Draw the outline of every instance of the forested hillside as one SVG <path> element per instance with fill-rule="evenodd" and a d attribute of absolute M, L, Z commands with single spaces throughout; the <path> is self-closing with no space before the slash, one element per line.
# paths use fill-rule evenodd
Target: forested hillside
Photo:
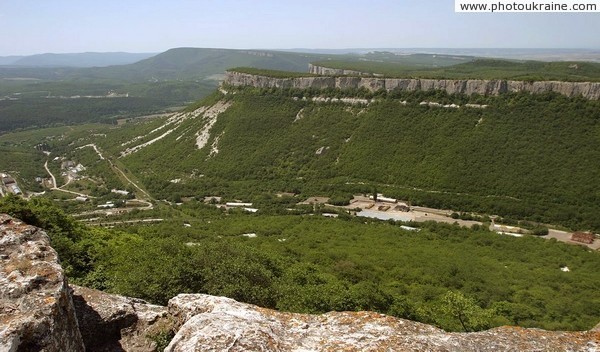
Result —
<path fill-rule="evenodd" d="M 370 94 L 366 92 L 263 90 L 244 88 L 226 96 L 213 96 L 205 103 L 210 106 L 219 100 L 228 101 L 231 106 L 217 118 L 202 149 L 196 147 L 197 133 L 207 121 L 202 119 L 187 119 L 173 132 L 156 143 L 121 159 L 129 168 L 142 177 L 145 185 L 159 198 L 221 194 L 239 197 L 250 197 L 264 190 L 303 193 L 347 194 L 372 191 L 374 187 L 392 196 L 419 204 L 565 225 L 572 228 L 600 229 L 598 217 L 600 198 L 596 185 L 600 182 L 600 172 L 589 163 L 600 159 L 600 108 L 598 102 L 551 95 L 508 94 L 498 97 L 449 96 L 440 92 L 384 93 Z M 360 96 L 374 100 L 367 105 L 311 101 L 314 96 Z M 423 101 L 458 104 L 460 109 L 419 105 Z M 488 108 L 471 108 L 464 106 L 468 103 L 486 103 Z M 171 179 L 182 179 L 172 184 Z"/>

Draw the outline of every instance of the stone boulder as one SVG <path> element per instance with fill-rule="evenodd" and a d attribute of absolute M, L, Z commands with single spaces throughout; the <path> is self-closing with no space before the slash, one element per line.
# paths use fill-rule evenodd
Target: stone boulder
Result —
<path fill-rule="evenodd" d="M 170 352 L 181 351 L 372 351 L 580 351 L 597 351 L 600 347 L 600 332 L 552 332 L 536 329 L 504 327 L 473 333 L 448 333 L 440 329 L 424 324 L 370 312 L 335 312 L 319 315 L 283 313 L 238 302 L 227 298 L 196 294 L 181 294 L 169 301 L 169 313 L 180 327 L 177 334 L 165 350 Z"/>
<path fill-rule="evenodd" d="M 88 352 L 113 351 L 149 352 L 156 351 L 156 343 L 151 337 L 170 332 L 172 328 L 171 320 L 167 318 L 167 308 L 147 303 L 143 300 L 105 293 L 100 291 L 73 285 L 73 300 L 82 338 Z"/>
<path fill-rule="evenodd" d="M 62 267 L 59 265 L 56 251 L 50 247 L 49 238 L 43 230 L 26 224 L 7 215 L 0 213 L 0 351 L 45 351 L 49 352 L 70 351 L 84 351 L 84 346 L 79 331 L 73 303 Z"/>

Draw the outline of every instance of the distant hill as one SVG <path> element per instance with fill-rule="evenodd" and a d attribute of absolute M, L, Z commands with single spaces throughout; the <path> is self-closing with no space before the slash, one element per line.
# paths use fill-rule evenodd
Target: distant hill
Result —
<path fill-rule="evenodd" d="M 311 61 L 329 59 L 333 55 L 325 55 L 257 50 L 243 50 L 200 48 L 175 48 L 136 63 L 128 65 L 92 69 L 76 72 L 80 75 L 86 76 L 118 78 L 132 80 L 190 80 L 211 78 L 215 75 L 222 74 L 229 68 L 241 66 L 301 72 L 306 72 Z M 345 56 L 334 56 L 341 58 Z"/>
<path fill-rule="evenodd" d="M 82 80 L 139 82 L 173 80 L 190 80 L 219 79 L 216 75 L 223 74 L 227 69 L 240 66 L 301 72 L 307 72 L 309 63 L 313 61 L 335 59 L 345 59 L 349 56 L 282 52 L 259 50 L 244 50 L 197 48 L 175 48 L 151 57 L 147 56 L 138 62 L 131 61 L 127 64 L 121 65 L 114 64 L 107 67 L 66 67 L 68 61 L 75 62 L 68 57 L 54 59 L 54 65 L 50 65 L 51 60 L 29 57 L 18 60 L 19 64 L 13 64 L 9 66 L 0 67 L 0 78 L 24 77 L 55 80 Z M 87 63 L 92 62 L 93 57 L 89 56 Z M 37 61 L 38 67 L 32 67 Z M 64 64 L 58 65 L 61 60 Z M 45 61 L 45 65 L 39 64 Z"/>
<path fill-rule="evenodd" d="M 0 58 L 0 65 L 11 65 L 15 63 L 17 61 L 25 57 L 23 56 L 3 56 L 1 57 Z"/>
<path fill-rule="evenodd" d="M 516 60 L 560 61 L 577 61 L 600 62 L 600 50 L 596 49 L 586 49 L 548 48 L 544 49 L 536 48 L 358 48 L 336 49 L 315 49 L 293 48 L 291 49 L 281 49 L 283 51 L 313 53 L 318 54 L 345 54 L 350 53 L 365 54 L 373 52 L 389 52 L 402 55 L 417 54 L 430 54 L 435 55 L 458 56 L 484 57 L 491 58 L 500 58 Z"/>
<path fill-rule="evenodd" d="M 94 52 L 87 52 L 85 53 L 73 53 L 59 54 L 49 53 L 26 56 L 13 56 L 0 58 L 0 65 L 22 66 L 33 67 L 103 67 L 115 65 L 121 65 L 130 64 L 150 57 L 156 55 L 156 53 L 141 53 L 109 52 L 104 53 Z"/>

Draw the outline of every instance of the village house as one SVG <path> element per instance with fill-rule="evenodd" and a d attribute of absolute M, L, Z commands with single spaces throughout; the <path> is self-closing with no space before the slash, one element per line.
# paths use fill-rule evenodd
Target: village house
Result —
<path fill-rule="evenodd" d="M 591 244 L 593 243 L 595 239 L 595 235 L 589 232 L 576 232 L 571 235 L 571 240 L 573 241 L 582 243 L 587 244 Z"/>
<path fill-rule="evenodd" d="M 408 204 L 404 203 L 398 203 L 394 208 L 394 210 L 399 211 L 405 212 L 409 212 L 410 210 L 410 206 Z"/>
<path fill-rule="evenodd" d="M 13 194 L 18 195 L 22 193 L 22 192 L 18 186 L 17 187 L 16 183 L 12 183 L 9 187 L 8 185 L 9 192 L 10 190 Z"/>
<path fill-rule="evenodd" d="M 398 201 L 397 199 L 383 196 L 381 193 L 378 193 L 377 196 L 376 201 L 382 202 L 393 203 L 397 203 Z M 369 199 L 374 200 L 375 200 L 375 198 L 372 194 L 370 197 L 369 195 Z"/>
<path fill-rule="evenodd" d="M 4 185 L 8 186 L 10 184 L 14 184 L 15 182 L 16 181 L 12 178 L 8 176 L 4 176 L 6 177 L 2 177 L 2 181 Z"/>
<path fill-rule="evenodd" d="M 237 202 L 227 202 L 226 205 L 228 207 L 250 207 L 254 204 L 251 203 Z"/>
<path fill-rule="evenodd" d="M 124 190 L 112 189 L 111 188 L 111 192 L 117 194 L 126 196 L 129 195 L 130 192 Z"/>

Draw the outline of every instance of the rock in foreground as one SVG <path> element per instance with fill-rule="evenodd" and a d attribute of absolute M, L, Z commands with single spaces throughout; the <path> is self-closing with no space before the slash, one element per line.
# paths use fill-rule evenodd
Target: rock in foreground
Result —
<path fill-rule="evenodd" d="M 167 311 L 166 307 L 149 304 L 143 300 L 105 293 L 100 291 L 78 286 L 73 286 L 73 300 L 81 333 L 87 352 L 106 351 L 150 352 L 156 350 L 156 343 L 150 338 L 171 329 L 170 321 L 167 317 Z"/>
<path fill-rule="evenodd" d="M 595 351 L 600 349 L 600 332 L 552 332 L 536 329 L 505 327 L 474 333 L 447 333 L 440 329 L 424 324 L 370 312 L 336 312 L 318 315 L 283 313 L 238 302 L 227 298 L 204 295 L 181 294 L 169 301 L 169 313 L 182 326 L 165 351 L 347 351 Z"/>
<path fill-rule="evenodd" d="M 72 300 L 62 268 L 59 264 L 56 251 L 50 247 L 48 235 L 40 229 L 25 224 L 7 215 L 0 214 L 0 351 L 85 351 L 78 327 Z"/>

